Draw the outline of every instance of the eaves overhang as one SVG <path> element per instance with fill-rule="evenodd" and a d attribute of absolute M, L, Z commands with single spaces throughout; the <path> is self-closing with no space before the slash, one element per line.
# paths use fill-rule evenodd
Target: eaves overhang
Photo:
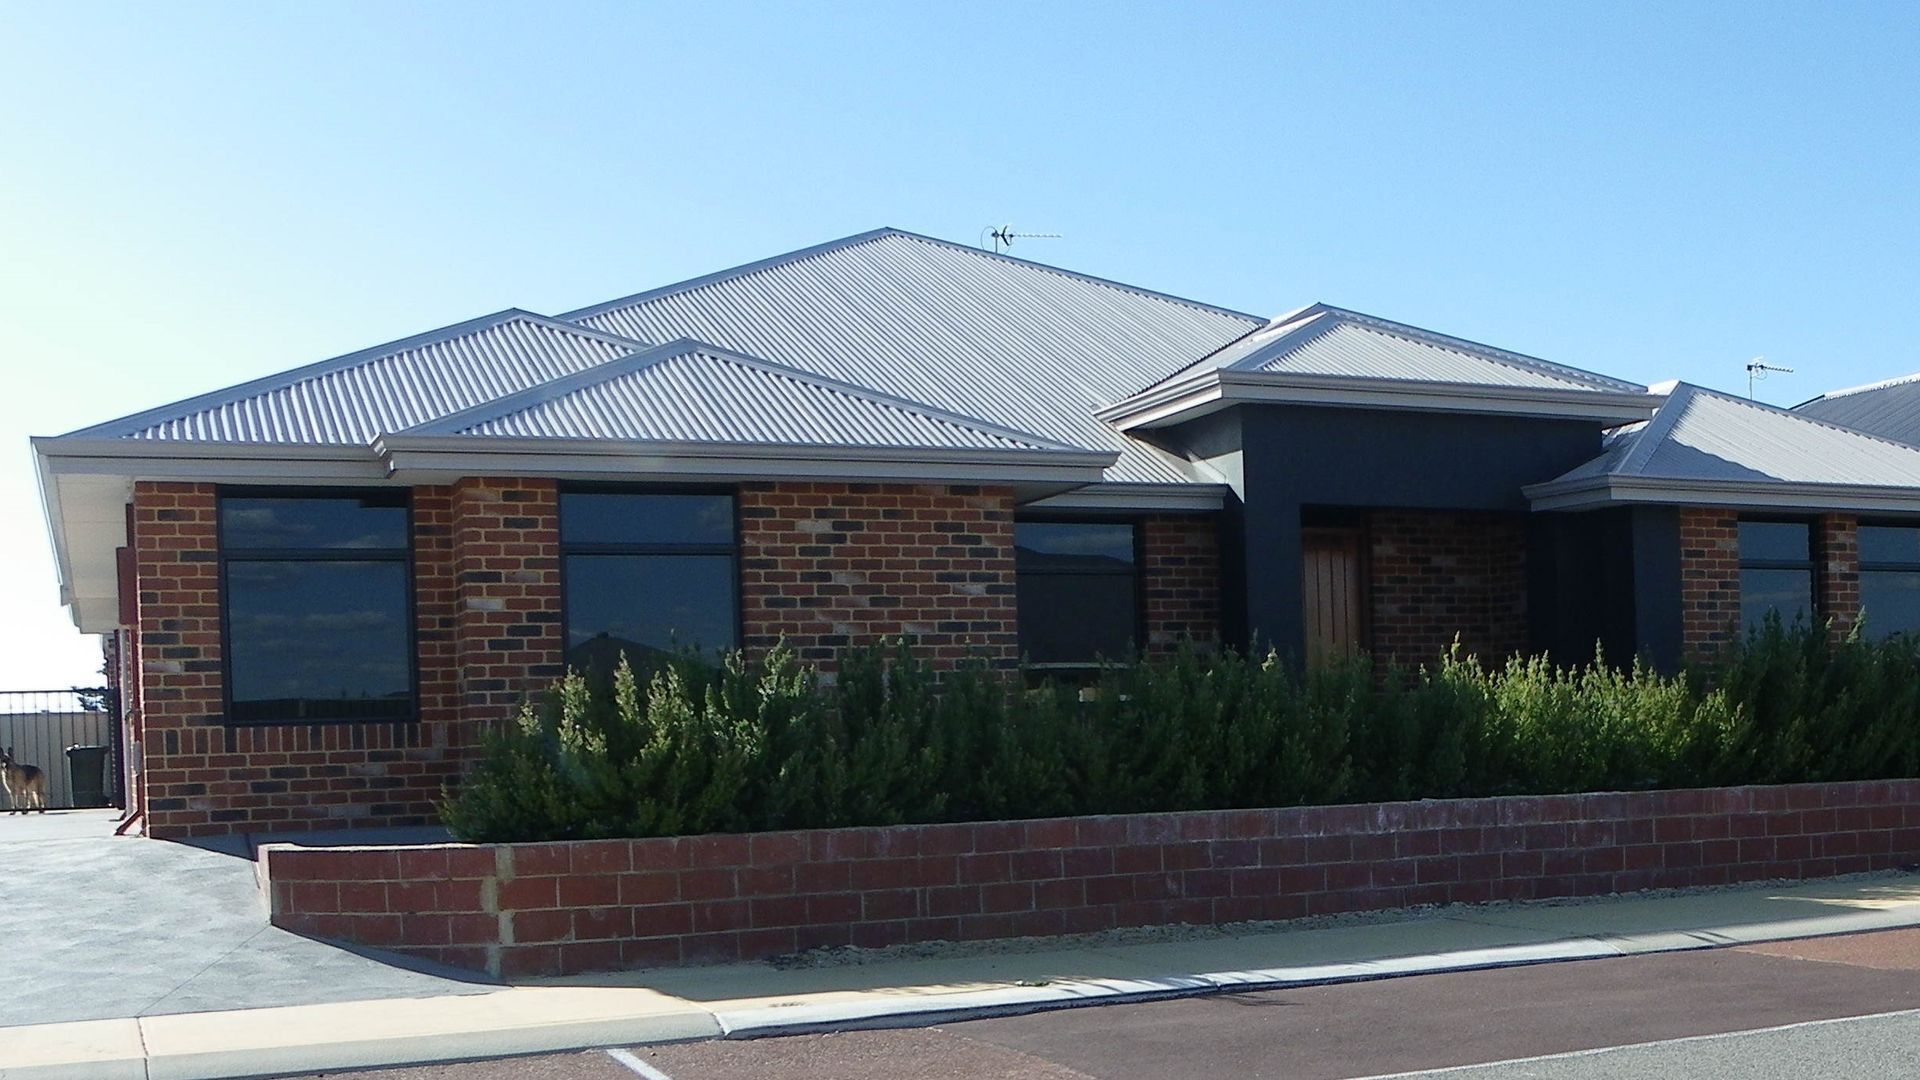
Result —
<path fill-rule="evenodd" d="M 1612 506 L 1640 504 L 1713 506 L 1747 510 L 1836 511 L 1875 513 L 1920 513 L 1920 487 L 1907 487 L 1748 480 L 1713 480 L 1647 477 L 1602 476 L 1529 485 L 1522 490 L 1534 511 L 1599 509 Z"/>
<path fill-rule="evenodd" d="M 1232 487 L 1223 483 L 1197 483 L 1161 484 L 1102 482 L 1023 504 L 1023 509 L 1045 511 L 1055 510 L 1115 513 L 1144 512 L 1199 513 L 1220 511 L 1233 494 Z"/>
<path fill-rule="evenodd" d="M 1652 392 L 1495 386 L 1480 384 L 1281 373 L 1248 372 L 1214 369 L 1136 395 L 1098 410 L 1096 416 L 1122 430 L 1170 426 L 1242 403 L 1287 404 L 1382 410 L 1402 410 L 1589 420 L 1610 425 L 1647 420 L 1665 399 Z"/>

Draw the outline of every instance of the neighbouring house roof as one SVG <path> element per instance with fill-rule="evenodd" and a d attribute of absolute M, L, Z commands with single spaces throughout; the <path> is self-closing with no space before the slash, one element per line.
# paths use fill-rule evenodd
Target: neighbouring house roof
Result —
<path fill-rule="evenodd" d="M 1125 429 L 1178 423 L 1240 400 L 1566 416 L 1619 421 L 1648 416 L 1659 402 L 1643 386 L 1324 304 L 1316 304 L 1275 319 L 1184 368 L 1101 410 L 1099 416 Z"/>
<path fill-rule="evenodd" d="M 1817 419 L 1908 444 L 1920 445 L 1920 372 L 1867 385 L 1829 392 L 1794 407 L 1795 412 Z"/>
<path fill-rule="evenodd" d="M 1920 510 L 1920 449 L 1779 408 L 1684 383 L 1665 386 L 1666 402 L 1650 421 L 1616 430 L 1607 437 L 1602 455 L 1555 479 L 1525 489 L 1535 509 L 1577 509 L 1622 503 L 1677 503 L 1765 508 L 1816 508 L 1838 510 Z"/>

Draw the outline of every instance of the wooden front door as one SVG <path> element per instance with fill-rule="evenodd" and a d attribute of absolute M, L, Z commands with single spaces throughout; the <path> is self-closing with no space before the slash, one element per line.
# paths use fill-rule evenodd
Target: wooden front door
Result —
<path fill-rule="evenodd" d="M 1302 533 L 1306 659 L 1309 665 L 1322 664 L 1332 659 L 1356 657 L 1366 650 L 1366 603 L 1362 531 L 1356 528 L 1305 528 Z"/>

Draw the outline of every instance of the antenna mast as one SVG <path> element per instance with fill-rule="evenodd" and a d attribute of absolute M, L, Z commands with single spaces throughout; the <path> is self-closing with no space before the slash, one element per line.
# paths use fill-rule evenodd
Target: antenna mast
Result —
<path fill-rule="evenodd" d="M 1008 223 L 1000 226 L 983 229 L 983 240 L 981 247 L 986 248 L 985 237 L 990 237 L 993 250 L 997 255 L 1012 247 L 1015 239 L 1052 238 L 1062 238 L 1062 234 L 1041 232 L 1016 232 L 1012 224 Z"/>
<path fill-rule="evenodd" d="M 1749 400 L 1755 399 L 1755 380 L 1765 380 L 1769 373 L 1794 373 L 1794 368 L 1772 365 L 1765 362 L 1764 356 L 1757 356 L 1747 363 L 1745 367 L 1749 384 Z"/>

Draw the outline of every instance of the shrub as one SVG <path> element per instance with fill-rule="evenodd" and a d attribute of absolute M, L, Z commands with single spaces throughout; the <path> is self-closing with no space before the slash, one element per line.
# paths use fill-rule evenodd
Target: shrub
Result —
<path fill-rule="evenodd" d="M 1904 638 L 1878 642 L 1770 620 L 1712 666 L 1668 676 L 1640 663 L 1615 667 L 1603 656 L 1569 667 L 1538 655 L 1491 667 L 1457 648 L 1418 671 L 1376 670 L 1360 659 L 1303 671 L 1275 657 L 1183 650 L 1167 658 L 1107 667 L 1087 689 L 1052 682 L 1031 688 L 981 662 L 936 674 L 899 641 L 845 649 L 830 685 L 782 645 L 754 663 L 735 653 L 715 663 L 680 655 L 643 681 L 627 666 L 599 685 L 575 673 L 490 736 L 476 771 L 444 804 L 444 820 L 458 837 L 479 841 L 586 838 L 1487 795 L 1912 776 L 1920 766 L 1920 650 Z"/>

